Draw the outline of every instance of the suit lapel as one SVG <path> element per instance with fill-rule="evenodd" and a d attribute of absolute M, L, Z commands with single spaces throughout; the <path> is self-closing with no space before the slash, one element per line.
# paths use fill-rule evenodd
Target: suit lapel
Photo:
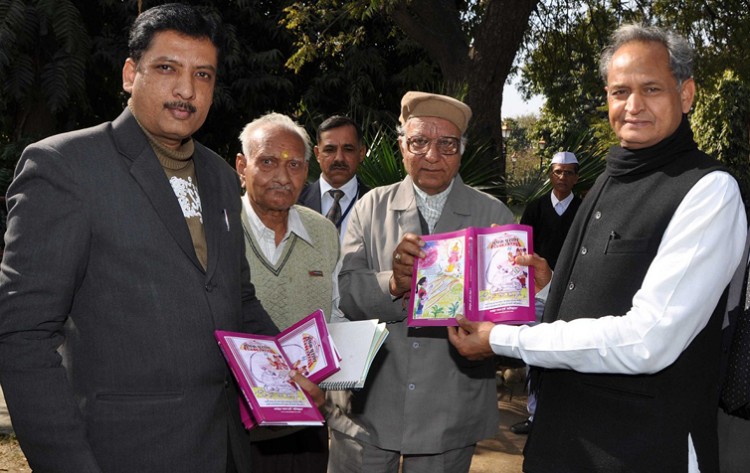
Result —
<path fill-rule="evenodd" d="M 127 158 L 131 160 L 130 173 L 146 195 L 154 209 L 178 245 L 186 255 L 198 268 L 203 269 L 197 258 L 189 231 L 179 203 L 153 150 L 144 134 L 127 108 L 113 124 L 113 132 L 118 150 Z"/>
<path fill-rule="evenodd" d="M 310 190 L 307 197 L 307 201 L 306 205 L 312 209 L 320 213 L 322 209 L 322 202 L 320 190 L 320 181 L 318 180 L 310 185 Z"/>
<path fill-rule="evenodd" d="M 398 213 L 397 220 L 400 229 L 401 235 L 408 233 L 422 234 L 419 216 L 416 204 L 416 198 L 413 188 L 413 184 L 410 176 L 406 176 L 399 186 L 390 205 L 392 210 Z"/>

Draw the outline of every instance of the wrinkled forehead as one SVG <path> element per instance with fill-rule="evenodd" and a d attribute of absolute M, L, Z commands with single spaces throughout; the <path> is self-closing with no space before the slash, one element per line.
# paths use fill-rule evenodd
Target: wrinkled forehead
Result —
<path fill-rule="evenodd" d="M 293 131 L 283 127 L 277 126 L 259 128 L 252 133 L 250 137 L 251 143 L 251 148 L 256 156 L 273 156 L 285 159 L 297 158 L 305 160 L 305 144 L 301 137 Z"/>
<path fill-rule="evenodd" d="M 404 126 L 407 136 L 420 135 L 431 137 L 443 136 L 460 137 L 461 135 L 459 128 L 449 120 L 438 117 L 410 117 Z"/>

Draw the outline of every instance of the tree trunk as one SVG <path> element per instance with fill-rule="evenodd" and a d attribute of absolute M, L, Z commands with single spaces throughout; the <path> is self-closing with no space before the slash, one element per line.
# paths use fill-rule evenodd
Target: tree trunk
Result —
<path fill-rule="evenodd" d="M 539 0 L 487 0 L 483 18 L 475 38 L 466 75 L 468 90 L 467 103 L 471 106 L 474 113 L 473 120 L 473 128 L 476 139 L 485 140 L 491 138 L 492 147 L 489 158 L 502 155 L 503 141 L 501 128 L 502 120 L 501 113 L 503 89 L 528 24 L 530 16 Z M 505 177 L 505 160 L 492 160 L 492 166 L 497 170 L 498 176 Z"/>
<path fill-rule="evenodd" d="M 487 154 L 482 158 L 482 162 L 496 169 L 498 177 L 505 176 L 505 162 L 501 159 L 493 159 L 502 151 L 501 112 L 503 88 L 524 35 L 529 19 L 539 0 L 486 0 L 481 22 L 470 47 L 466 34 L 461 27 L 460 14 L 453 0 L 413 0 L 396 4 L 391 14 L 395 23 L 412 39 L 422 45 L 431 57 L 438 63 L 450 93 L 457 95 L 468 85 L 468 93 L 464 100 L 472 108 L 471 135 L 477 142 L 490 144 Z"/>

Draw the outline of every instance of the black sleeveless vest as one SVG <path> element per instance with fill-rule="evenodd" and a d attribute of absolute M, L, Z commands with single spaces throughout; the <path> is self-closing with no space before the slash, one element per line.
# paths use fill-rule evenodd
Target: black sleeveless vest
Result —
<path fill-rule="evenodd" d="M 718 449 L 716 441 L 717 379 L 720 350 L 720 332 L 725 295 L 705 328 L 682 353 L 673 365 L 653 375 L 584 374 L 568 370 L 545 370 L 541 376 L 533 431 L 526 444 L 524 468 L 525 472 L 646 472 L 687 471 L 688 437 L 690 432 L 699 460 L 702 473 L 718 470 Z M 610 166 L 585 198 L 561 254 L 544 314 L 544 322 L 626 313 L 632 307 L 632 297 L 640 287 L 673 214 L 685 195 L 702 176 L 721 168 L 720 164 L 696 149 L 686 118 L 675 134 L 655 147 L 659 153 L 643 166 L 623 171 Z M 613 153 L 629 153 L 616 147 L 607 160 L 611 160 Z"/>

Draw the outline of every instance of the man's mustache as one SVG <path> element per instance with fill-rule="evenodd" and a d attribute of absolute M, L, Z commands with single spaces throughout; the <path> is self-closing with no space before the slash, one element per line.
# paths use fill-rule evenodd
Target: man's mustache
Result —
<path fill-rule="evenodd" d="M 198 109 L 192 104 L 187 102 L 177 101 L 169 102 L 164 104 L 164 108 L 171 109 L 179 109 L 187 111 L 191 113 L 195 113 Z"/>
<path fill-rule="evenodd" d="M 292 189 L 290 185 L 273 185 L 269 187 L 268 186 L 267 191 L 280 191 L 291 192 Z"/>
<path fill-rule="evenodd" d="M 344 161 L 336 161 L 330 165 L 330 170 L 347 170 L 347 172 L 350 168 L 348 164 Z"/>

